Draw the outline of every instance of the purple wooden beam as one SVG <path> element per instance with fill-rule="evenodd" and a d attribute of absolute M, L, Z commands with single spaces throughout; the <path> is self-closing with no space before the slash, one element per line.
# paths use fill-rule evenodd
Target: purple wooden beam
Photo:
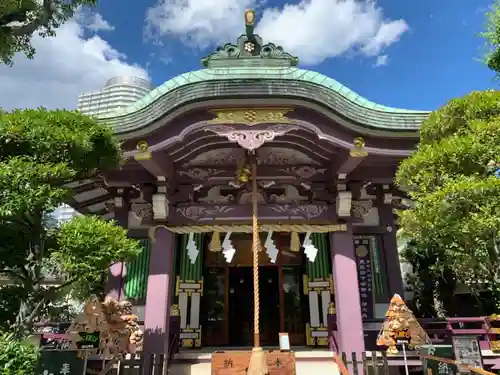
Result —
<path fill-rule="evenodd" d="M 293 182 L 307 182 L 328 181 L 329 177 L 327 173 L 327 168 L 319 166 L 303 165 L 285 165 L 281 166 L 262 166 L 258 168 L 257 179 L 262 181 L 267 180 L 281 181 L 283 180 Z M 221 167 L 214 166 L 210 167 L 201 167 L 181 168 L 176 171 L 176 176 L 178 176 L 179 184 L 193 184 L 214 185 L 226 183 L 230 181 L 235 181 L 236 167 Z"/>
<path fill-rule="evenodd" d="M 167 222 L 174 225 L 207 225 L 217 223 L 246 224 L 251 219 L 252 211 L 251 204 L 232 204 L 228 205 L 216 204 L 208 204 L 204 205 L 196 204 L 186 204 L 173 207 L 171 206 Z M 303 223 L 305 219 L 308 223 L 323 224 L 336 223 L 336 213 L 334 205 L 305 203 L 303 204 L 272 204 L 260 205 L 259 210 L 259 222 L 264 223 L 269 222 L 274 223 L 281 221 L 289 223 L 294 221 Z"/>

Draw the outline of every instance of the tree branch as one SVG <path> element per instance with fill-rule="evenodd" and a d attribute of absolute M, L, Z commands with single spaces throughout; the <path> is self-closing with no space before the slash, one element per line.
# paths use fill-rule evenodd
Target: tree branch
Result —
<path fill-rule="evenodd" d="M 16 278 L 22 281 L 26 280 L 24 279 L 26 278 L 15 271 L 8 269 L 0 269 L 0 274 L 5 274 L 11 276 L 12 278 Z"/>
<path fill-rule="evenodd" d="M 47 289 L 43 294 L 43 300 L 47 300 L 53 298 L 54 295 L 65 288 L 72 285 L 73 284 L 79 279 L 75 278 L 72 278 L 57 286 L 54 286 Z"/>
<path fill-rule="evenodd" d="M 30 322 L 32 322 L 34 318 L 38 315 L 40 309 L 46 301 L 43 297 L 35 306 L 30 314 L 25 320 L 25 321 Z"/>
<path fill-rule="evenodd" d="M 41 9 L 41 14 L 34 19 L 27 23 L 19 25 L 6 26 L 10 31 L 11 35 L 18 37 L 32 34 L 38 29 L 42 26 L 48 26 L 48 25 L 56 10 L 56 5 L 55 1 L 51 0 L 44 0 Z"/>

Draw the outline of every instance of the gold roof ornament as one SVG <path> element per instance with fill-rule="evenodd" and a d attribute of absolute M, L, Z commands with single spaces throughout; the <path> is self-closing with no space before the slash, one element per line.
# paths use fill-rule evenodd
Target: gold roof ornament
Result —
<path fill-rule="evenodd" d="M 251 126 L 262 124 L 293 124 L 293 121 L 286 116 L 287 113 L 293 110 L 292 108 L 223 108 L 219 109 L 213 109 L 208 111 L 216 116 L 214 119 L 208 121 L 209 124 L 241 124 Z"/>
<path fill-rule="evenodd" d="M 368 153 L 365 149 L 365 140 L 361 137 L 355 137 L 353 141 L 353 148 L 351 148 L 350 152 L 350 156 L 353 157 L 364 157 L 368 155 Z"/>
<path fill-rule="evenodd" d="M 245 24 L 247 26 L 253 26 L 255 23 L 256 13 L 255 11 L 251 9 L 247 9 L 244 14 Z"/>
<path fill-rule="evenodd" d="M 136 146 L 136 149 L 140 152 L 134 156 L 134 159 L 138 161 L 145 160 L 149 160 L 152 158 L 152 154 L 149 150 L 149 146 L 147 142 L 145 141 L 139 141 Z"/>

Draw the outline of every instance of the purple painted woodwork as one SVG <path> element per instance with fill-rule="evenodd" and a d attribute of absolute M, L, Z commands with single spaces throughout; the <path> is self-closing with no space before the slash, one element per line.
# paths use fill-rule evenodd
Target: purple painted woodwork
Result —
<path fill-rule="evenodd" d="M 339 352 L 338 338 L 337 323 L 337 318 L 336 314 L 328 314 L 327 317 L 328 340 L 328 344 L 329 350 L 335 352 Z"/>
<path fill-rule="evenodd" d="M 330 180 L 330 176 L 327 172 L 326 168 L 317 167 L 309 165 L 283 165 L 279 166 L 263 166 L 259 167 L 257 175 L 257 180 L 287 180 L 291 183 L 299 181 L 302 182 L 318 182 Z M 202 184 L 218 185 L 230 181 L 235 181 L 235 167 L 194 167 L 177 169 L 176 174 L 180 185 L 185 184 L 190 185 L 204 183 Z"/>
<path fill-rule="evenodd" d="M 109 267 L 108 276 L 105 289 L 105 295 L 110 298 L 120 300 L 124 297 L 124 284 L 126 269 L 126 265 L 122 262 L 118 262 L 113 264 Z"/>
<path fill-rule="evenodd" d="M 174 316 L 170 316 L 170 323 L 169 340 L 169 344 L 168 359 L 172 359 L 175 354 L 179 352 L 181 343 L 180 334 L 180 318 L 179 314 Z"/>
<path fill-rule="evenodd" d="M 134 150 L 138 141 L 142 140 L 146 141 L 149 145 L 154 145 L 166 139 L 173 139 L 180 134 L 191 125 L 196 124 L 198 129 L 206 125 L 206 121 L 211 119 L 215 116 L 209 113 L 206 109 L 201 109 L 197 111 L 190 109 L 189 113 L 180 113 L 169 122 L 162 124 L 160 128 L 150 132 L 147 136 L 142 135 L 138 138 L 134 138 L 127 140 L 124 144 L 124 150 Z M 353 138 L 359 134 L 353 134 L 352 130 L 339 124 L 330 118 L 315 111 L 307 108 L 298 108 L 287 114 L 287 117 L 311 124 L 311 128 L 307 132 L 310 138 L 318 145 L 328 145 L 329 141 L 320 139 L 316 133 L 319 131 L 325 135 L 343 140 L 345 142 L 352 142 Z M 364 134 L 367 145 L 371 147 L 377 147 L 390 149 L 395 148 L 395 140 L 399 148 L 409 150 L 413 149 L 418 140 L 418 133 L 415 131 L 415 137 L 411 138 L 400 138 L 396 141 L 393 137 L 387 137 L 373 136 L 369 134 Z M 178 140 L 186 144 L 191 139 L 205 138 L 209 135 L 203 130 L 197 130 L 193 129 L 191 134 L 186 134 L 183 138 Z M 257 101 L 252 105 L 260 107 L 269 103 L 260 103 Z M 172 150 L 178 149 L 178 144 L 172 143 Z M 300 133 L 307 133 L 304 129 Z M 246 101 L 246 106 L 251 105 Z M 213 104 L 212 108 L 218 107 Z M 295 140 L 300 141 L 301 137 Z"/>
<path fill-rule="evenodd" d="M 145 330 L 144 351 L 148 353 L 168 353 L 169 345 L 168 341 L 170 324 L 170 308 L 172 296 L 171 295 L 172 289 L 171 282 L 174 282 L 174 267 L 173 263 L 174 243 L 174 234 L 161 227 L 156 230 L 155 239 L 152 244 L 150 260 L 150 269 L 147 288 L 145 314 L 144 325 Z"/>
<path fill-rule="evenodd" d="M 115 299 L 120 300 L 125 298 L 125 288 L 126 268 L 126 264 L 122 262 L 118 262 L 111 264 L 108 270 L 108 277 L 106 282 L 105 291 L 106 296 Z M 124 202 L 125 204 L 115 210 L 115 219 L 118 225 L 119 225 L 127 229 L 128 225 L 128 202 Z"/>
<path fill-rule="evenodd" d="M 391 184 L 397 168 L 395 161 L 394 165 L 376 166 L 370 165 L 368 161 L 362 161 L 364 162 L 348 175 L 348 181 L 370 181 L 374 183 L 380 183 Z M 146 184 L 155 182 L 155 177 L 141 166 L 134 166 L 134 168 L 119 170 L 108 171 L 103 174 L 108 184 L 119 183 Z M 181 181 L 176 175 L 175 184 L 201 184 L 205 186 L 211 186 L 229 181 L 229 177 L 232 172 L 233 182 L 236 168 L 214 167 L 194 167 L 189 170 L 198 170 L 198 176 L 205 175 L 210 176 L 210 168 L 218 174 L 220 170 L 223 178 L 219 181 L 216 175 L 206 179 L 194 178 L 185 175 Z M 326 169 L 324 174 L 318 173 L 311 177 L 301 177 L 295 172 L 280 172 L 275 175 L 275 180 L 292 183 L 303 182 L 308 182 L 313 183 L 320 180 L 324 182 L 330 182 L 333 174 L 337 172 L 332 170 L 332 165 L 326 165 L 316 167 L 317 170 Z M 263 166 L 259 168 L 262 170 L 262 179 L 270 180 L 273 172 L 278 170 L 278 167 Z M 169 158 L 168 154 L 164 153 L 154 154 L 153 158 Z M 299 168 L 301 165 L 289 165 L 279 169 Z"/>
<path fill-rule="evenodd" d="M 330 243 L 331 247 L 335 295 L 337 318 L 337 324 L 339 335 L 338 339 L 341 352 L 353 352 L 360 355 L 365 349 L 363 333 L 363 327 L 360 297 L 358 292 L 359 287 L 352 231 L 350 225 L 347 232 L 334 232 L 330 233 Z"/>
<path fill-rule="evenodd" d="M 393 209 L 391 205 L 382 204 L 379 208 L 379 214 L 381 226 L 390 227 L 392 231 L 385 231 L 382 237 L 383 250 L 386 263 L 386 268 L 388 276 L 389 286 L 390 295 L 399 294 L 400 296 L 404 296 L 403 280 L 401 270 L 396 236 L 397 228 L 394 218 Z"/>
<path fill-rule="evenodd" d="M 229 205 L 219 204 L 209 204 L 205 205 L 195 204 L 189 204 L 185 205 L 179 205 L 170 209 L 168 220 L 169 223 L 174 225 L 211 224 L 215 222 L 229 222 L 232 224 L 247 224 L 251 218 L 252 209 L 250 204 L 233 204 Z M 259 222 L 265 223 L 270 222 L 275 223 L 280 220 L 295 221 L 305 221 L 319 223 L 336 223 L 336 214 L 334 205 L 319 204 L 306 204 L 268 204 L 259 206 Z"/>

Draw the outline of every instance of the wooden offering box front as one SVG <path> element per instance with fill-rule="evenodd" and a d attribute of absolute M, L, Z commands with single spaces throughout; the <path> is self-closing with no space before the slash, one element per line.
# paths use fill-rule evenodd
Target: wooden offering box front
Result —
<path fill-rule="evenodd" d="M 246 375 L 251 355 L 251 351 L 222 351 L 218 352 L 213 352 L 211 359 L 211 375 Z M 268 365 L 269 375 L 295 375 L 296 373 L 295 357 L 293 352 L 274 350 L 269 351 L 265 351 L 266 360 Z"/>

